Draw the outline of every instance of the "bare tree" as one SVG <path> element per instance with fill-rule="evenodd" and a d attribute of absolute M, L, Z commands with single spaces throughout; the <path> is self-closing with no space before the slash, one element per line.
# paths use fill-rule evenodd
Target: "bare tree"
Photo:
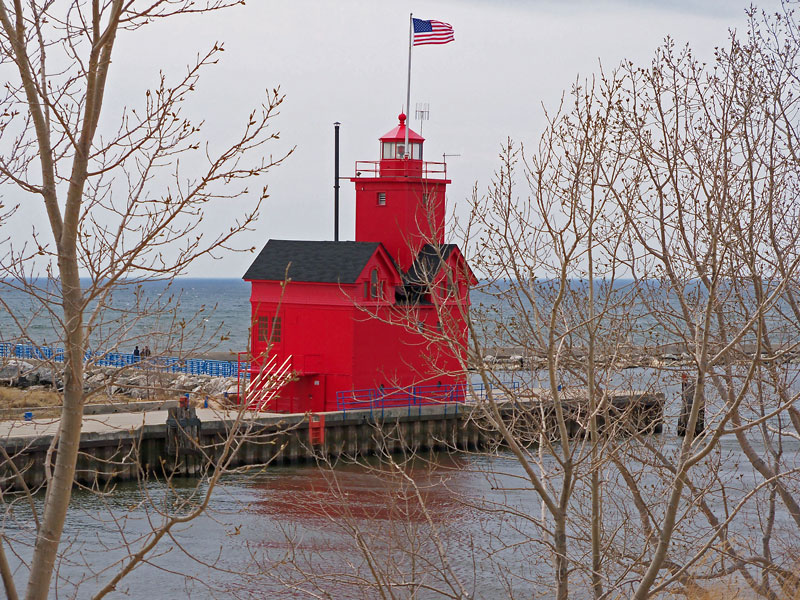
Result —
<path fill-rule="evenodd" d="M 672 588 L 697 591 L 706 580 L 737 575 L 764 597 L 793 596 L 797 584 L 791 573 L 792 552 L 773 551 L 780 512 L 796 522 L 795 461 L 787 456 L 786 440 L 797 435 L 786 429 L 796 397 L 796 367 L 788 363 L 798 339 L 792 313 L 797 279 L 797 226 L 793 199 L 797 183 L 795 140 L 794 15 L 788 10 L 774 17 L 753 13 L 746 41 L 734 36 L 709 67 L 667 42 L 646 70 L 627 63 L 612 75 L 602 74 L 599 86 L 576 87 L 571 94 L 571 109 L 552 121 L 541 145 L 526 167 L 532 202 L 516 202 L 511 195 L 513 152 L 504 152 L 504 168 L 489 195 L 493 206 L 479 205 L 473 216 L 491 215 L 478 257 L 497 256 L 491 272 L 516 302 L 501 307 L 494 328 L 517 336 L 515 344 L 522 347 L 529 332 L 542 331 L 531 350 L 547 352 L 546 367 L 539 376 L 549 381 L 561 448 L 553 448 L 562 484 L 583 470 L 591 508 L 584 510 L 579 488 L 562 486 L 561 501 L 570 491 L 578 495 L 554 509 L 544 500 L 555 522 L 554 544 L 560 531 L 579 529 L 583 513 L 589 514 L 590 560 L 569 556 L 563 543 L 556 545 L 556 592 L 563 597 L 568 575 L 590 570 L 593 597 L 622 592 L 641 599 Z M 608 424 L 609 398 L 629 385 L 622 366 L 652 365 L 636 373 L 636 388 L 668 393 L 681 371 L 691 376 L 693 395 L 685 436 L 676 446 L 670 438 L 649 439 L 632 429 L 624 440 L 598 435 L 597 418 Z M 570 443 L 559 411 L 558 386 L 570 374 L 586 389 L 588 414 L 576 441 Z M 733 435 L 757 479 L 750 489 L 721 471 L 726 442 Z M 515 449 L 519 436 L 497 424 L 510 448 L 519 456 L 538 491 L 534 456 Z M 588 438 L 587 461 L 567 461 Z M 673 366 L 664 361 L 666 343 L 683 360 Z M 761 501 L 770 508 L 755 521 L 750 514 Z M 548 273 L 551 264 L 562 268 L 544 281 L 530 275 Z M 571 177 L 576 165 L 586 165 L 586 178 Z M 620 275 L 635 278 L 625 286 L 615 285 Z M 784 527 L 779 546 L 795 534 Z M 526 291 L 553 288 L 549 297 Z M 634 506 L 634 520 L 619 518 Z M 632 571 L 642 578 L 635 583 L 625 580 Z M 616 532 L 603 526 L 608 522 L 620 523 Z M 540 231 L 550 233 L 544 243 L 536 238 Z M 559 519 L 574 523 L 571 529 L 557 523 Z M 592 279 L 602 279 L 599 292 Z M 705 427 L 697 427 L 704 411 Z M 585 156 L 587 161 L 563 159 Z"/>
<path fill-rule="evenodd" d="M 548 427 L 558 427 L 560 448 L 550 448 L 560 469 L 561 499 L 575 493 L 555 510 L 533 477 L 545 471 L 539 458 L 516 449 L 520 435 L 496 425 L 527 471 L 554 520 L 556 594 L 564 597 L 567 580 L 589 571 L 593 597 L 616 592 L 643 598 L 674 588 L 697 592 L 705 581 L 738 575 L 757 593 L 769 597 L 795 594 L 796 580 L 791 575 L 792 552 L 773 551 L 781 512 L 795 522 L 795 464 L 784 442 L 797 434 L 786 430 L 796 396 L 796 367 L 788 363 L 798 339 L 792 313 L 797 277 L 797 228 L 793 198 L 797 183 L 795 123 L 793 16 L 789 10 L 775 17 L 753 14 L 745 42 L 734 35 L 710 67 L 695 60 L 689 50 L 676 50 L 669 40 L 648 68 L 638 69 L 628 62 L 612 74 L 601 74 L 599 85 L 575 86 L 569 110 L 551 122 L 542 144 L 525 167 L 532 201 L 518 202 L 511 195 L 513 152 L 506 150 L 498 182 L 472 216 L 491 215 L 478 257 L 498 257 L 489 271 L 513 300 L 500 308 L 492 326 L 529 351 L 546 353 L 546 367 L 531 378 L 548 380 L 556 419 Z M 648 438 L 631 428 L 623 439 L 598 434 L 598 423 L 615 419 L 608 400 L 630 387 L 669 394 L 682 371 L 693 380 L 686 438 Z M 570 376 L 585 390 L 588 413 L 572 443 L 559 411 L 558 384 Z M 731 436 L 757 476 L 753 487 L 743 486 L 721 468 Z M 588 514 L 591 550 L 569 555 L 558 532 L 580 530 L 584 513 Z M 567 461 L 588 441 L 586 460 Z M 770 508 L 756 520 L 750 514 L 761 501 Z M 623 367 L 651 366 L 626 376 Z M 675 353 L 683 360 L 670 364 L 664 356 Z M 582 477 L 589 492 L 583 497 L 578 482 Z M 779 545 L 794 533 L 784 527 Z M 587 167 L 581 179 L 573 165 Z M 634 280 L 617 286 L 620 276 Z"/>
<path fill-rule="evenodd" d="M 182 115 L 182 107 L 192 94 L 202 72 L 215 63 L 223 49 L 220 43 L 201 55 L 173 82 L 162 74 L 138 105 L 123 109 L 107 106 L 107 88 L 117 36 L 134 34 L 157 20 L 220 10 L 240 3 L 233 0 L 135 2 L 114 0 L 107 2 L 0 2 L 0 65 L 6 77 L 0 121 L 3 142 L 0 157 L 0 182 L 25 206 L 41 201 L 47 214 L 47 229 L 34 229 L 30 243 L 16 247 L 7 240 L 0 262 L 6 284 L 28 293 L 57 324 L 64 350 L 62 405 L 57 452 L 38 526 L 26 597 L 46 598 L 70 501 L 82 423 L 82 406 L 92 389 L 86 386 L 84 356 L 90 344 L 100 344 L 99 336 L 131 339 L 139 311 L 111 311 L 113 294 L 124 287 L 135 290 L 142 282 L 173 279 L 199 258 L 237 249 L 235 237 L 253 225 L 266 194 L 266 186 L 252 193 L 246 187 L 286 157 L 263 158 L 262 147 L 279 136 L 270 125 L 283 99 L 278 90 L 268 92 L 261 106 L 243 118 L 241 131 L 226 142 L 203 142 L 199 125 Z M 231 203 L 238 198 L 247 199 L 247 206 L 212 232 L 203 220 L 207 208 L 217 202 Z M 161 350 L 168 351 L 183 341 L 179 332 L 165 338 Z M 8 596 L 15 597 L 12 581 L 4 576 Z M 119 120 L 115 130 L 104 125 L 111 117 Z M 17 315 L 17 323 L 24 329 L 26 315 Z"/>
<path fill-rule="evenodd" d="M 689 372 L 696 383 L 687 433 L 675 462 L 673 491 L 650 567 L 644 575 L 637 597 L 662 589 L 671 579 L 655 584 L 666 558 L 684 484 L 702 507 L 712 528 L 712 539 L 718 536 L 726 552 L 713 567 L 721 572 L 733 567 L 756 593 L 770 598 L 797 593 L 788 554 L 771 551 L 777 507 L 797 525 L 795 462 L 785 454 L 784 441 L 797 433 L 787 429 L 796 399 L 796 367 L 788 362 L 798 341 L 795 318 L 787 309 L 795 302 L 798 274 L 796 196 L 798 165 L 793 149 L 796 145 L 797 100 L 795 17 L 787 4 L 783 12 L 772 17 L 751 11 L 748 36 L 718 51 L 716 62 L 709 68 L 695 60 L 688 50 L 677 51 L 669 44 L 659 52 L 650 70 L 630 70 L 631 84 L 626 136 L 638 165 L 631 178 L 631 188 L 619 197 L 631 225 L 630 260 L 633 273 L 656 273 L 671 302 L 644 300 L 660 329 L 677 342 L 689 361 Z M 698 495 L 687 470 L 716 452 L 723 435 L 734 436 L 757 478 L 752 491 L 719 480 L 717 488 Z M 764 502 L 771 508 L 758 524 L 743 515 L 729 524 L 717 508 L 705 505 L 706 494 L 726 497 L 725 514 L 736 496 L 745 498 L 753 492 L 752 503 Z M 731 531 L 746 529 L 761 537 L 761 550 L 756 550 L 751 537 L 740 546 Z M 706 411 L 706 433 L 694 436 L 701 409 Z M 691 561 L 680 572 L 689 572 Z"/>
<path fill-rule="evenodd" d="M 525 494 L 523 501 L 467 500 L 498 526 L 472 547 L 475 562 L 485 559 L 506 576 L 508 596 L 547 589 L 556 597 L 645 598 L 671 594 L 699 596 L 716 587 L 742 588 L 764 598 L 795 598 L 799 589 L 796 573 L 798 509 L 797 451 L 800 423 L 797 412 L 798 268 L 797 56 L 800 49 L 796 18 L 788 2 L 776 16 L 752 11 L 746 35 L 733 34 L 708 65 L 668 39 L 645 69 L 629 63 L 574 86 L 553 115 L 537 148 L 527 154 L 510 142 L 501 151 L 501 165 L 486 195 L 474 194 L 463 246 L 470 264 L 482 280 L 468 308 L 470 337 L 467 355 L 459 354 L 456 335 L 449 338 L 465 372 L 470 367 L 488 393 L 473 397 L 473 417 L 495 443 L 486 452 L 495 457 L 485 469 L 492 487 Z M 667 398 L 665 433 L 653 436 L 636 413 L 637 403 L 659 393 Z M 406 544 L 392 553 L 445 567 L 430 549 Z M 382 591 L 409 584 L 407 575 L 382 569 L 373 582 Z M 460 598 L 470 590 L 462 570 L 445 594 Z M 441 303 L 441 332 L 427 332 L 431 339 L 448 337 L 448 312 Z M 672 428 L 683 400 L 687 405 L 683 438 Z M 497 348 L 514 348 L 514 360 L 498 360 Z M 385 457 L 386 470 L 397 472 L 396 460 Z M 351 528 L 354 537 L 365 535 L 364 526 Z M 625 410 L 614 399 L 631 398 Z"/>

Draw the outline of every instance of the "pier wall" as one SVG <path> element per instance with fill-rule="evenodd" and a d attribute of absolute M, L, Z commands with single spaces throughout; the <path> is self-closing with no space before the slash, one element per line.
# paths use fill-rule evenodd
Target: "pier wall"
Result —
<path fill-rule="evenodd" d="M 101 488 L 117 481 L 163 478 L 169 476 L 199 476 L 218 462 L 228 444 L 234 444 L 236 452 L 230 452 L 225 468 L 304 462 L 326 455 L 332 458 L 352 458 L 384 451 L 451 451 L 472 450 L 499 443 L 498 434 L 485 426 L 479 409 L 474 405 L 457 403 L 439 405 L 331 412 L 312 415 L 314 419 L 322 418 L 319 423 L 310 423 L 308 414 L 245 414 L 237 421 L 234 413 L 222 413 L 208 409 L 189 409 L 192 414 L 180 415 L 175 410 L 148 413 L 146 419 L 123 421 L 124 415 L 111 415 L 95 418 L 93 430 L 83 432 L 75 479 L 77 483 Z M 45 484 L 45 464 L 53 439 L 52 433 L 36 435 L 19 428 L 13 428 L 2 437 L 3 450 L 12 458 L 13 465 L 6 461 L 0 468 L 0 487 L 7 489 L 35 489 Z M 660 432 L 663 412 L 663 394 L 620 398 L 618 404 L 626 406 L 616 417 L 628 421 L 639 431 Z M 532 408 L 518 402 L 507 402 L 500 405 L 501 413 L 517 427 L 525 426 L 519 415 L 532 415 Z M 567 411 L 571 435 L 581 431 L 582 411 Z M 537 439 L 536 425 L 531 425 L 526 438 Z"/>

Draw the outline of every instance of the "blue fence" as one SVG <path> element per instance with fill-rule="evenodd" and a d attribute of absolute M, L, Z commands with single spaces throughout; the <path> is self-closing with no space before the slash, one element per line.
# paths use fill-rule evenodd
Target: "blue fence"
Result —
<path fill-rule="evenodd" d="M 337 409 L 341 411 L 370 409 L 372 411 L 378 409 L 382 411 L 386 408 L 408 407 L 410 414 L 413 407 L 419 407 L 427 405 L 443 404 L 463 402 L 469 397 L 486 398 L 487 388 L 482 384 L 469 384 L 463 383 L 452 385 L 429 385 L 398 388 L 384 388 L 343 391 L 337 392 Z M 488 389 L 499 391 L 504 389 L 517 390 L 521 384 L 517 381 L 506 383 L 490 385 Z"/>
<path fill-rule="evenodd" d="M 106 353 L 87 351 L 84 360 L 100 366 L 123 367 L 132 366 L 148 368 L 165 372 L 182 373 L 197 375 L 207 375 L 219 377 L 238 377 L 238 362 L 189 358 L 161 357 L 137 357 L 132 354 L 113 352 Z M 56 362 L 65 362 L 64 348 L 41 347 L 28 344 L 22 344 L 0 343 L 0 358 L 36 359 L 49 360 Z M 247 376 L 249 363 L 241 363 L 242 372 Z"/>

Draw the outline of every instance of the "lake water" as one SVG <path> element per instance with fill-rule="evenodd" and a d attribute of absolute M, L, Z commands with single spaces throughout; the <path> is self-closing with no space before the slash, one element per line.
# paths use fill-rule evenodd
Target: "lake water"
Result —
<path fill-rule="evenodd" d="M 208 513 L 188 525 L 180 525 L 160 543 L 151 560 L 129 575 L 109 598 L 309 598 L 377 598 L 377 591 L 358 586 L 354 573 L 369 578 L 369 571 L 353 535 L 353 527 L 360 527 L 363 540 L 382 570 L 415 573 L 415 579 L 440 588 L 457 579 L 472 598 L 546 598 L 551 556 L 538 527 L 531 520 L 541 515 L 541 505 L 518 462 L 508 454 L 492 456 L 465 453 L 457 455 L 425 455 L 404 466 L 408 481 L 386 473 L 376 476 L 380 463 L 373 459 L 364 466 L 341 464 L 332 469 L 315 465 L 272 466 L 260 472 L 228 476 L 214 492 Z M 126 556 L 122 535 L 135 549 L 165 507 L 173 511 L 182 494 L 187 497 L 194 489 L 195 481 L 180 480 L 175 493 L 165 493 L 164 486 L 153 482 L 142 488 L 134 484 L 122 484 L 107 496 L 76 490 L 64 534 L 66 557 L 61 561 L 55 598 L 88 597 L 113 573 L 114 562 Z M 726 498 L 712 498 L 712 508 L 720 515 L 754 486 L 754 475 L 732 438 L 726 438 L 710 459 L 726 487 Z M 32 524 L 25 505 L 17 504 L 6 512 L 4 527 L 16 553 L 29 556 Z M 732 533 L 747 534 L 763 515 L 763 497 L 753 497 L 732 527 Z M 708 525 L 690 515 L 682 517 L 698 521 L 676 537 L 675 557 L 681 555 L 680 544 L 707 535 Z M 604 508 L 606 526 L 611 530 L 633 514 L 609 501 Z M 650 439 L 668 454 L 678 448 L 673 426 Z M 572 528 L 570 546 L 577 560 L 586 548 L 586 531 Z M 790 520 L 780 513 L 775 528 L 776 538 L 793 531 Z M 435 541 L 440 544 L 451 570 L 451 577 L 441 577 L 441 563 Z M 425 588 L 416 590 L 416 598 L 441 598 L 439 594 Z M 783 451 L 797 458 L 800 443 L 788 442 Z M 574 499 L 586 507 L 586 490 L 579 485 Z M 576 580 L 571 597 L 581 598 L 580 583 Z M 658 494 L 659 480 L 652 476 L 652 494 Z M 544 468 L 554 468 L 553 458 L 544 457 Z M 416 491 L 424 502 L 425 511 L 417 501 Z M 412 594 L 396 589 L 399 598 Z"/>
<path fill-rule="evenodd" d="M 167 343 L 162 332 L 180 329 L 181 320 L 186 324 L 184 328 L 186 339 L 182 342 L 174 337 L 169 342 L 172 348 L 180 344 L 199 353 L 245 351 L 248 347 L 248 331 L 250 316 L 250 284 L 240 279 L 219 279 L 179 278 L 170 287 L 160 282 L 150 282 L 140 286 L 122 287 L 114 295 L 112 303 L 116 310 L 110 311 L 94 335 L 95 345 L 105 348 L 116 347 L 123 352 L 132 352 L 134 345 Z M 16 314 L 12 315 L 0 304 L 0 341 L 17 341 L 22 336 L 46 345 L 57 345 L 60 338 L 54 318 L 25 292 L 17 290 L 0 280 L 0 295 Z"/>
<path fill-rule="evenodd" d="M 138 285 L 120 285 L 108 303 L 114 308 L 109 309 L 91 333 L 91 349 L 132 352 L 135 345 L 165 349 L 165 354 L 176 355 L 183 352 L 192 355 L 241 352 L 249 348 L 250 284 L 240 279 L 178 278 L 168 285 L 161 282 L 150 282 Z M 0 302 L 0 342 L 14 342 L 29 339 L 38 344 L 58 346 L 60 338 L 57 320 L 60 316 L 57 296 L 51 296 L 53 315 L 29 294 L 19 290 L 11 283 L 0 279 L 0 297 L 13 311 L 13 316 Z M 492 282 L 490 294 L 480 285 L 469 293 L 475 312 L 485 311 L 485 318 L 476 319 L 476 329 L 487 328 L 486 333 L 493 341 L 492 346 L 518 346 L 519 342 L 494 333 L 497 320 L 529 307 L 524 299 L 516 298 L 512 301 L 503 292 L 511 287 L 508 283 Z M 623 308 L 637 315 L 634 323 L 627 323 L 629 343 L 649 346 L 678 341 L 680 337 L 669 336 L 659 327 L 646 306 L 633 302 Z M 773 343 L 797 342 L 797 326 L 784 316 L 791 311 L 777 310 L 767 315 Z M 607 289 L 599 282 L 598 295 L 620 293 L 633 285 L 631 280 L 620 280 Z M 539 282 L 542 304 L 546 304 L 548 294 L 553 294 L 553 282 Z M 639 282 L 640 288 L 654 294 L 659 289 L 656 282 Z M 675 305 L 674 293 L 667 290 L 663 293 L 665 305 Z M 41 298 L 52 292 L 52 284 L 42 283 Z M 585 283 L 574 281 L 570 284 L 577 290 L 586 287 Z"/>

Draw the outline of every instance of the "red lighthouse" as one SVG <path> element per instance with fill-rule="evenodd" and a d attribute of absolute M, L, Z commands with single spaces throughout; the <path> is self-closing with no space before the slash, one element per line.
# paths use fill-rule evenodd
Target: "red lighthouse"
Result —
<path fill-rule="evenodd" d="M 243 277 L 251 283 L 252 334 L 251 339 L 251 376 L 261 371 L 268 356 L 275 356 L 277 365 L 288 360 L 295 377 L 265 409 L 283 412 L 329 411 L 381 404 L 429 403 L 464 399 L 467 291 L 475 279 L 457 246 L 444 243 L 446 165 L 423 161 L 423 138 L 409 129 L 406 149 L 405 115 L 400 114 L 398 126 L 380 138 L 380 160 L 356 162 L 356 241 L 319 241 L 269 240 Z"/>

